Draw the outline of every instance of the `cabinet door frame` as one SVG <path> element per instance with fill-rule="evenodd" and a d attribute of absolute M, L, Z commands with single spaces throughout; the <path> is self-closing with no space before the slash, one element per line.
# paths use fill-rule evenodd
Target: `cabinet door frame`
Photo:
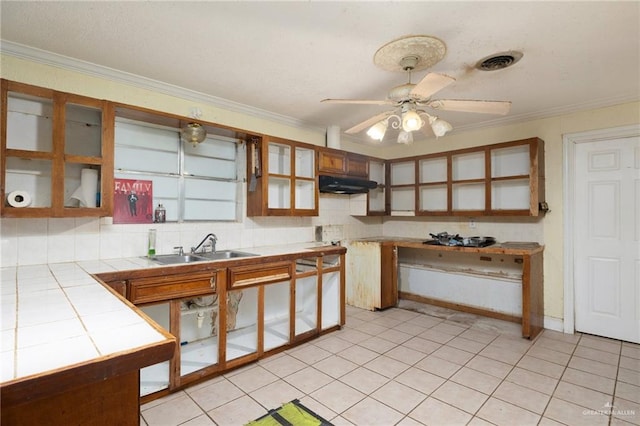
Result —
<path fill-rule="evenodd" d="M 112 215 L 113 183 L 114 129 L 115 117 L 113 105 L 106 101 L 2 79 L 0 83 L 2 103 L 2 114 L 0 118 L 0 150 L 3 154 L 0 164 L 0 190 L 6 194 L 7 157 L 30 159 L 43 159 L 51 161 L 51 206 L 45 207 L 12 208 L 0 203 L 0 216 L 5 217 L 99 217 Z M 8 92 L 13 92 L 51 100 L 53 106 L 52 129 L 52 152 L 7 149 Z M 66 108 L 67 104 L 75 104 L 101 110 L 100 157 L 79 156 L 65 153 Z M 81 164 L 99 167 L 100 197 L 100 205 L 94 208 L 84 207 L 64 207 L 65 164 Z"/>
<path fill-rule="evenodd" d="M 396 164 L 413 162 L 415 167 L 415 177 L 413 183 L 394 184 L 388 178 L 386 185 L 388 192 L 389 213 L 393 216 L 394 212 L 391 208 L 393 190 L 414 189 L 415 207 L 413 211 L 405 210 L 397 211 L 395 215 L 422 216 L 463 216 L 467 217 L 486 216 L 539 216 L 546 213 L 544 169 L 544 141 L 535 137 L 520 140 L 425 155 L 387 160 L 386 164 L 390 169 Z M 528 146 L 529 158 L 528 173 L 494 177 L 492 173 L 492 151 L 519 146 Z M 529 205 L 525 208 L 498 209 L 493 207 L 492 192 L 493 185 L 497 182 L 525 182 L 529 192 Z M 453 166 L 454 156 L 481 153 L 484 157 L 483 161 L 484 173 L 472 178 L 455 179 L 453 172 Z M 461 187 L 465 185 L 483 186 L 482 191 L 483 197 L 482 208 L 474 209 L 466 209 L 454 208 L 454 190 L 456 186 Z M 421 189 L 434 185 L 446 186 L 447 196 L 447 210 L 431 211 L 421 210 Z M 420 161 L 446 156 L 447 160 L 447 176 L 446 181 L 430 182 L 420 182 Z"/>
<path fill-rule="evenodd" d="M 253 142 L 258 153 L 261 172 L 260 176 L 255 176 L 256 182 L 256 188 L 251 192 L 251 184 L 247 185 L 247 217 L 262 216 L 317 216 L 319 195 L 317 174 L 318 169 L 316 147 L 312 145 L 271 136 L 263 135 L 261 139 Z M 279 174 L 269 173 L 269 143 L 289 146 L 290 150 L 289 174 Z M 281 208 L 269 207 L 269 178 L 289 179 L 289 194 L 290 206 Z M 313 201 L 313 207 L 309 209 L 296 207 L 296 185 L 298 181 L 312 183 L 313 187 L 312 197 Z M 309 150 L 314 163 L 309 177 L 296 175 L 296 148 Z M 247 178 L 250 183 L 254 177 L 254 173 L 251 169 L 251 158 L 247 160 Z"/>

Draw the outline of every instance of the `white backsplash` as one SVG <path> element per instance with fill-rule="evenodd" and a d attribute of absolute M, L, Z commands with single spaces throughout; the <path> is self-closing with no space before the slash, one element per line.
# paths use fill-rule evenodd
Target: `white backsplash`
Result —
<path fill-rule="evenodd" d="M 323 194 L 320 198 L 320 215 L 316 217 L 270 217 L 244 218 L 242 222 L 204 222 L 149 224 L 112 224 L 112 218 L 60 218 L 24 219 L 6 218 L 0 219 L 0 233 L 1 237 L 0 256 L 1 266 L 27 265 L 144 256 L 147 252 L 147 235 L 150 228 L 157 229 L 156 252 L 160 254 L 173 253 L 174 247 L 183 246 L 185 251 L 198 244 L 207 233 L 215 233 L 218 238 L 217 249 L 248 249 L 262 246 L 315 241 L 315 227 L 321 225 L 331 231 L 331 240 L 382 235 L 382 220 L 378 218 L 354 218 L 349 215 L 349 198 L 341 195 Z"/>

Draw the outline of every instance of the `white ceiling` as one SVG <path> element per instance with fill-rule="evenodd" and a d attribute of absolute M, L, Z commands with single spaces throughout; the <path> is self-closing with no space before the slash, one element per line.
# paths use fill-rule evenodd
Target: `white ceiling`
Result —
<path fill-rule="evenodd" d="M 372 56 L 381 45 L 407 34 L 425 34 L 441 38 L 448 48 L 443 60 L 428 70 L 414 73 L 413 82 L 419 81 L 428 71 L 445 73 L 458 80 L 433 98 L 512 100 L 511 113 L 505 117 L 459 112 L 437 112 L 440 117 L 452 123 L 455 131 L 640 100 L 640 1 L 594 2 L 321 2 L 182 2 L 113 2 L 5 1 L 0 2 L 2 39 L 162 82 L 284 116 L 313 127 L 339 126 L 344 130 L 389 107 L 381 106 L 320 104 L 323 98 L 384 99 L 389 89 L 406 82 L 406 75 L 377 69 Z M 511 68 L 493 72 L 477 71 L 473 65 L 484 56 L 515 49 L 524 53 L 523 59 Z M 356 136 L 367 142 L 364 132 Z"/>

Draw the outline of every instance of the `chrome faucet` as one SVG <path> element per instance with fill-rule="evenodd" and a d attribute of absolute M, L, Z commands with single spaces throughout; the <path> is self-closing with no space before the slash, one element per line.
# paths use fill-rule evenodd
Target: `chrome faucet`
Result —
<path fill-rule="evenodd" d="M 196 247 L 191 247 L 191 253 L 196 253 L 198 249 L 202 248 L 202 252 L 206 251 L 205 250 L 205 246 L 203 246 L 206 241 L 210 241 L 210 244 L 212 248 L 212 252 L 214 253 L 216 252 L 216 248 L 217 236 L 212 233 L 208 233 L 204 238 Z"/>

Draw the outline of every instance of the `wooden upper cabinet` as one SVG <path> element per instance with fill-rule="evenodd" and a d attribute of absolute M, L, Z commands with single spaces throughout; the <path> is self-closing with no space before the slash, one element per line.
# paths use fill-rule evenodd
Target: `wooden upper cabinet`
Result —
<path fill-rule="evenodd" d="M 389 161 L 390 173 L 389 189 L 390 193 L 391 215 L 468 216 L 538 216 L 547 210 L 544 191 L 544 141 L 537 138 L 521 140 L 409 158 L 402 158 Z"/>
<path fill-rule="evenodd" d="M 318 167 L 319 173 L 324 173 L 342 175 L 347 173 L 347 161 L 345 152 L 337 151 L 331 151 L 324 149 L 318 149 Z"/>
<path fill-rule="evenodd" d="M 105 101 L 10 81 L 1 80 L 1 148 L 2 155 L 0 175 L 2 193 L 5 198 L 10 197 L 12 202 L 0 203 L 2 217 L 59 217 L 112 216 L 113 180 L 113 155 L 114 115 L 112 105 Z"/>
<path fill-rule="evenodd" d="M 318 194 L 316 170 L 316 153 L 315 146 L 268 136 L 248 142 L 247 153 L 247 216 L 318 216 Z"/>
<path fill-rule="evenodd" d="M 369 162 L 367 158 L 356 154 L 348 153 L 347 156 L 347 175 L 355 177 L 369 178 Z"/>
<path fill-rule="evenodd" d="M 320 174 L 324 174 L 355 177 L 368 178 L 369 174 L 369 162 L 368 157 L 357 154 L 347 152 L 328 148 L 318 148 L 318 170 Z"/>

